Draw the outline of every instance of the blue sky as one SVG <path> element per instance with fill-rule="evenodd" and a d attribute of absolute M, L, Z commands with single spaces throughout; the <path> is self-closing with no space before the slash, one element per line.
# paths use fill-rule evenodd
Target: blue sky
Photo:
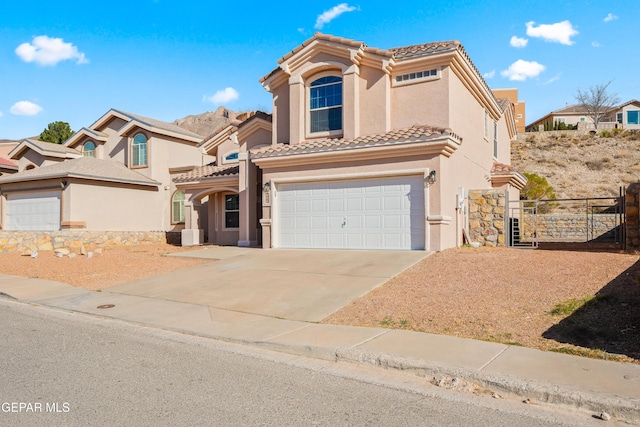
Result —
<path fill-rule="evenodd" d="M 0 15 L 0 139 L 17 139 L 37 135 L 52 121 L 68 121 L 74 130 L 91 124 L 112 107 L 166 121 L 214 110 L 222 104 L 235 111 L 254 109 L 271 110 L 271 98 L 257 80 L 277 66 L 277 60 L 317 31 L 362 41 L 371 47 L 386 48 L 443 40 L 459 39 L 492 88 L 516 87 L 526 104 L 527 124 L 554 109 L 573 103 L 576 90 L 611 81 L 610 90 L 618 94 L 621 102 L 640 97 L 638 41 L 637 30 L 640 14 L 633 3 L 618 1 L 539 1 L 535 2 L 469 1 L 340 2 L 336 1 L 296 2 L 200 2 L 164 0 L 144 0 L 78 3 L 63 1 L 5 2 Z"/>

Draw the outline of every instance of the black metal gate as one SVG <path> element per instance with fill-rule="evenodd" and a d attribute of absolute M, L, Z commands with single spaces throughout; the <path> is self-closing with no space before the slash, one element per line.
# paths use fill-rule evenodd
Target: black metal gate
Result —
<path fill-rule="evenodd" d="M 507 244 L 512 247 L 537 248 L 560 248 L 625 250 L 625 188 L 620 188 L 618 197 L 599 197 L 572 199 L 538 200 L 520 200 L 508 202 L 507 217 Z"/>

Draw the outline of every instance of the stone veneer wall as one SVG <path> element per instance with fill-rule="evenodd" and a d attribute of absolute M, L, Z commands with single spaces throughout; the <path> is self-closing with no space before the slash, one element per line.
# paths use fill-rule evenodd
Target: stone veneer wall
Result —
<path fill-rule="evenodd" d="M 505 225 L 506 193 L 502 190 L 473 190 L 469 192 L 468 200 L 469 210 L 469 237 L 471 242 L 475 242 L 485 246 L 503 246 L 505 243 Z"/>
<path fill-rule="evenodd" d="M 68 230 L 56 231 L 0 231 L 0 252 L 22 252 L 35 250 L 42 251 L 52 251 L 56 249 L 65 248 L 73 252 L 79 253 L 83 247 L 88 250 L 113 246 L 128 246 L 149 243 L 172 243 L 175 239 L 174 233 L 156 232 L 105 231 Z"/>
<path fill-rule="evenodd" d="M 569 241 L 584 241 L 591 240 L 610 232 L 616 228 L 618 224 L 618 214 L 599 214 L 589 215 L 589 220 L 588 222 L 586 214 L 574 214 L 552 213 L 550 214 L 539 214 L 535 215 L 536 225 L 533 224 L 534 216 L 530 214 L 525 214 L 520 217 L 520 224 L 521 238 L 526 239 L 532 237 L 532 233 L 534 229 L 539 241 L 556 241 L 560 240 Z"/>
<path fill-rule="evenodd" d="M 636 251 L 640 249 L 640 183 L 635 183 L 626 188 L 625 222 L 626 242 L 626 249 L 630 251 Z"/>

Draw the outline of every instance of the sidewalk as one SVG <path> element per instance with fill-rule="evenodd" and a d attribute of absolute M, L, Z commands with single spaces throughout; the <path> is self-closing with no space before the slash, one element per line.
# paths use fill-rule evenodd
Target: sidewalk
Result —
<path fill-rule="evenodd" d="M 328 325 L 256 315 L 201 305 L 119 293 L 89 291 L 58 282 L 14 276 L 0 275 L 0 296 L 4 294 L 23 302 L 121 320 L 174 331 L 185 332 L 207 337 L 320 359 L 377 365 L 384 368 L 408 371 L 443 384 L 467 382 L 503 395 L 539 402 L 557 404 L 590 411 L 597 415 L 603 411 L 620 420 L 640 425 L 640 365 L 617 363 L 474 340 L 400 330 Z"/>

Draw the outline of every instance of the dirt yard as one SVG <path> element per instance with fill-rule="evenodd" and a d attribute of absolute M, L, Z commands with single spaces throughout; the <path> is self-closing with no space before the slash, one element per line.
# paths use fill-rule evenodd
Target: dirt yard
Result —
<path fill-rule="evenodd" d="M 640 258 L 636 255 L 590 252 L 494 248 L 460 248 L 434 254 L 378 288 L 325 319 L 324 323 L 397 328 L 485 340 L 593 357 L 640 363 Z"/>
<path fill-rule="evenodd" d="M 323 323 L 398 328 L 478 339 L 593 357 L 640 363 L 640 257 L 636 255 L 594 252 L 536 250 L 497 248 L 463 248 L 447 250 L 432 255 L 373 291 L 325 319 Z M 0 254 L 0 273 L 55 280 L 92 290 L 96 290 L 200 264 L 208 261 L 161 256 L 165 254 L 191 249 L 167 245 L 152 244 L 108 249 L 95 257 L 57 258 L 50 252 L 41 252 L 36 259 L 16 254 Z"/>
<path fill-rule="evenodd" d="M 170 257 L 166 257 L 162 255 L 193 249 L 165 244 L 144 244 L 135 246 L 124 246 L 103 249 L 102 254 L 97 254 L 90 258 L 80 255 L 73 258 L 64 257 L 58 258 L 50 251 L 39 252 L 37 259 L 12 253 L 0 253 L 0 273 L 4 274 L 25 276 L 62 282 L 90 290 L 100 290 L 113 286 L 201 264 L 208 261 L 204 260 Z"/>

